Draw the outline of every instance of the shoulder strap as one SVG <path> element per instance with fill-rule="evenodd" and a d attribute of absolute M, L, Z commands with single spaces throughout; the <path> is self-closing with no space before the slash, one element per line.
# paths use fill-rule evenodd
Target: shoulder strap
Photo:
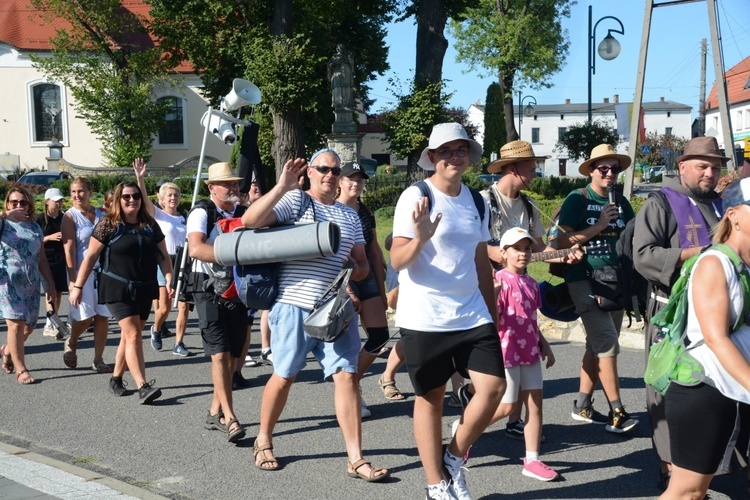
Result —
<path fill-rule="evenodd" d="M 485 218 L 484 201 L 479 191 L 466 186 L 469 190 L 482 222 Z M 419 189 L 422 196 L 428 198 L 428 209 L 431 213 L 434 200 L 430 189 L 425 180 L 414 182 L 413 186 Z"/>
<path fill-rule="evenodd" d="M 428 200 L 428 212 L 432 212 L 433 200 L 432 192 L 426 182 L 426 181 L 422 180 L 412 184 L 420 190 L 422 197 L 426 197 Z"/>
<path fill-rule="evenodd" d="M 305 213 L 308 208 L 312 205 L 313 213 L 313 219 L 316 220 L 315 207 L 311 196 L 304 190 L 300 190 L 301 192 L 301 198 L 300 207 L 296 216 L 295 221 L 299 221 Z"/>
<path fill-rule="evenodd" d="M 745 322 L 745 318 L 750 309 L 750 276 L 747 271 L 745 264 L 733 249 L 729 246 L 725 244 L 714 244 L 709 247 L 722 252 L 729 258 L 732 263 L 740 281 L 743 294 L 743 307 L 742 312 L 738 317 L 733 327 L 733 331 L 737 330 Z"/>
<path fill-rule="evenodd" d="M 476 190 L 467 186 L 472 196 L 473 200 L 478 212 L 480 217 L 480 221 L 484 221 L 485 217 L 484 200 L 479 191 Z"/>

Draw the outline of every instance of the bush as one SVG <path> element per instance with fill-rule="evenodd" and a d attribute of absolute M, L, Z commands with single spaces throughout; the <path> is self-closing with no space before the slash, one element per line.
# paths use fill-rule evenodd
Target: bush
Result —
<path fill-rule="evenodd" d="M 363 203 L 371 210 L 375 211 L 383 207 L 395 207 L 397 200 L 404 189 L 397 185 L 390 185 L 377 189 L 365 191 L 362 196 Z"/>
<path fill-rule="evenodd" d="M 568 196 L 566 195 L 574 190 L 585 186 L 588 182 L 588 178 L 578 177 L 575 178 L 550 176 L 552 177 L 534 178 L 530 186 L 532 192 L 543 198 L 549 199 Z"/>
<path fill-rule="evenodd" d="M 395 206 L 385 206 L 387 207 L 382 207 L 373 212 L 376 218 L 377 219 L 392 219 L 395 214 Z"/>

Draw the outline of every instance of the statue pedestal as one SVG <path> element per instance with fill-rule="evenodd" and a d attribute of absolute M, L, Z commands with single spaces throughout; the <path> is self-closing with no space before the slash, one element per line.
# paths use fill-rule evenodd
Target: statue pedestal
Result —
<path fill-rule="evenodd" d="M 334 123 L 332 125 L 332 132 L 335 134 L 356 134 L 356 123 L 353 118 L 353 110 L 344 108 L 334 109 L 335 119 Z"/>
<path fill-rule="evenodd" d="M 334 127 L 334 133 L 327 135 L 328 147 L 334 149 L 340 156 L 342 164 L 349 162 L 359 162 L 361 147 L 361 141 L 364 134 L 358 133 L 336 133 L 335 126 Z"/>

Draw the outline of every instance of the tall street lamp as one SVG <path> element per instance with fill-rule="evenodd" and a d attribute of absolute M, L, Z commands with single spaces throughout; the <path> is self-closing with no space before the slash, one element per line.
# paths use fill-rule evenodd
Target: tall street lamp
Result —
<path fill-rule="evenodd" d="M 523 120 L 523 115 L 530 117 L 534 115 L 534 107 L 531 105 L 532 101 L 535 106 L 537 103 L 536 99 L 532 96 L 528 95 L 522 97 L 522 92 L 518 90 L 518 116 L 519 120 L 518 135 L 518 139 L 521 140 L 521 127 Z M 523 102 L 527 99 L 531 100 L 525 109 L 522 108 Z"/>
<path fill-rule="evenodd" d="M 597 51 L 600 57 L 605 60 L 613 60 L 618 56 L 621 50 L 620 43 L 612 36 L 612 32 L 624 35 L 624 27 L 621 21 L 617 18 L 613 16 L 605 16 L 601 18 L 592 26 L 592 6 L 590 5 L 588 9 L 588 66 L 589 70 L 588 75 L 588 122 L 591 123 L 592 119 L 592 75 L 595 74 L 595 62 L 596 58 L 594 52 L 596 28 L 600 22 L 606 19 L 611 19 L 619 23 L 620 29 L 609 29 L 607 35 L 601 42 L 598 47 Z"/>

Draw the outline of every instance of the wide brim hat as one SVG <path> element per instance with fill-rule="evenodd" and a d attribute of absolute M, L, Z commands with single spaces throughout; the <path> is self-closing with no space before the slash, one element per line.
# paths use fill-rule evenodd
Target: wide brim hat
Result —
<path fill-rule="evenodd" d="M 628 168 L 631 164 L 631 158 L 627 155 L 617 153 L 614 147 L 609 144 L 600 144 L 593 149 L 589 158 L 580 165 L 578 169 L 581 175 L 587 177 L 590 175 L 589 167 L 598 160 L 609 158 L 614 158 L 618 159 L 621 169 L 624 170 Z"/>
<path fill-rule="evenodd" d="M 676 159 L 676 163 L 695 158 L 712 158 L 721 160 L 723 162 L 728 162 L 731 158 L 724 156 L 719 149 L 718 143 L 715 137 L 696 137 L 686 142 L 684 147 L 683 154 Z"/>
<path fill-rule="evenodd" d="M 241 181 L 243 178 L 236 175 L 232 169 L 230 163 L 226 162 L 219 162 L 211 165 L 208 170 L 208 179 L 204 181 L 207 185 L 213 182 L 226 182 Z"/>
<path fill-rule="evenodd" d="M 60 189 L 56 188 L 50 188 L 46 190 L 44 197 L 45 200 L 49 200 L 58 201 L 62 200 L 64 197 Z"/>
<path fill-rule="evenodd" d="M 423 169 L 427 171 L 435 171 L 435 166 L 431 161 L 428 155 L 429 151 L 434 150 L 449 142 L 457 140 L 463 140 L 468 142 L 469 146 L 469 163 L 475 163 L 480 161 L 482 153 L 482 147 L 477 141 L 470 139 L 464 127 L 457 123 L 444 123 L 435 125 L 432 130 L 427 147 L 422 152 L 418 164 Z"/>
<path fill-rule="evenodd" d="M 533 245 L 534 239 L 528 230 L 518 227 L 514 227 L 504 232 L 500 240 L 499 244 L 500 248 L 504 248 L 508 246 L 511 246 L 520 241 L 524 239 L 529 239 Z"/>
<path fill-rule="evenodd" d="M 489 165 L 487 169 L 488 173 L 499 173 L 503 166 L 521 161 L 534 160 L 545 160 L 550 158 L 550 156 L 536 156 L 533 150 L 531 143 L 525 141 L 517 140 L 508 143 L 501 147 L 500 152 L 500 158 Z"/>
<path fill-rule="evenodd" d="M 358 173 L 363 175 L 365 179 L 369 179 L 369 176 L 361 166 L 361 165 L 356 162 L 346 162 L 341 168 L 342 170 L 341 175 L 347 177 L 351 176 Z"/>

